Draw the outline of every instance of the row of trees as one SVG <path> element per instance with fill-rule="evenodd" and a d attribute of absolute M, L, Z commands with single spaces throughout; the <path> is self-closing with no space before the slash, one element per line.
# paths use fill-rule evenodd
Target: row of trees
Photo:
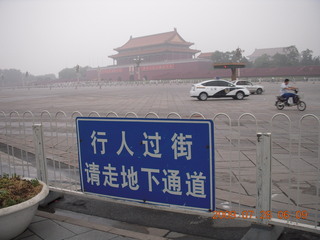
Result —
<path fill-rule="evenodd" d="M 31 83 L 35 83 L 39 82 L 43 83 L 45 82 L 49 82 L 53 81 L 57 79 L 55 75 L 53 74 L 48 74 L 36 76 L 31 74 L 28 72 L 21 72 L 20 70 L 14 69 L 7 69 L 1 70 L 0 68 L 0 87 L 7 86 L 5 87 L 11 86 L 15 86 L 19 85 L 21 86 L 25 85 L 25 86 Z M 85 67 L 75 66 L 77 67 L 70 68 L 66 68 L 60 71 L 59 74 L 58 78 L 60 79 L 69 80 L 77 80 L 77 79 L 81 80 L 85 79 L 86 73 L 88 68 L 91 68 L 87 66 Z"/>
<path fill-rule="evenodd" d="M 83 67 L 81 67 L 78 65 L 72 68 L 66 68 L 60 71 L 59 74 L 59 79 L 65 79 L 72 80 L 80 78 L 78 79 L 80 80 L 85 79 L 87 70 L 91 68 L 92 67 L 87 66 Z"/>
<path fill-rule="evenodd" d="M 277 53 L 272 56 L 265 54 L 256 58 L 253 62 L 242 55 L 244 51 L 239 48 L 233 51 L 229 52 L 224 52 L 216 51 L 212 54 L 211 58 L 214 63 L 242 62 L 246 64 L 246 67 L 261 68 L 277 67 L 300 66 L 320 65 L 320 57 L 313 57 L 313 51 L 308 49 L 305 50 L 300 53 L 295 46 L 290 46 L 283 49 L 283 53 Z"/>
<path fill-rule="evenodd" d="M 56 79 L 56 76 L 53 74 L 48 74 L 37 76 L 32 75 L 28 72 L 21 72 L 20 70 L 14 69 L 7 69 L 1 70 L 0 68 L 0 87 L 16 86 L 20 85 L 21 86 L 25 86 L 32 82 L 36 82 L 38 81 L 42 82 L 51 81 Z"/>

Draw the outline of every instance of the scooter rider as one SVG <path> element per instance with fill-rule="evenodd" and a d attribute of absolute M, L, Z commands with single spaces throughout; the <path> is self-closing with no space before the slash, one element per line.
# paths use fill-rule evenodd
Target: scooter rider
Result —
<path fill-rule="evenodd" d="M 293 90 L 297 90 L 297 88 L 296 87 L 292 87 L 289 83 L 290 80 L 289 79 L 285 79 L 283 83 L 282 82 L 280 91 L 281 97 L 285 98 L 285 99 L 288 103 L 288 100 L 291 96 L 294 101 L 295 101 L 295 97 L 297 95 L 291 92 L 288 91 Z"/>

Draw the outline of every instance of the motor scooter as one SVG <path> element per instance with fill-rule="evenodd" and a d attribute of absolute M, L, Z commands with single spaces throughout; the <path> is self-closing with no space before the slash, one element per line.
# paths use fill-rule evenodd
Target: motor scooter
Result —
<path fill-rule="evenodd" d="M 297 106 L 297 109 L 301 111 L 304 111 L 306 108 L 306 103 L 303 101 L 300 100 L 304 97 L 303 96 L 302 94 L 298 94 L 298 89 L 296 89 L 295 92 L 296 93 L 295 97 L 290 97 L 287 101 L 284 97 L 280 96 L 276 96 L 277 101 L 276 99 L 275 106 L 276 106 L 278 110 L 282 110 L 284 107 L 288 107 Z"/>

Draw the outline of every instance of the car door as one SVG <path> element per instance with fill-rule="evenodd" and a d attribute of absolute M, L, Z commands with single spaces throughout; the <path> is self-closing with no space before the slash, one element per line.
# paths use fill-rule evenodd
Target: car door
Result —
<path fill-rule="evenodd" d="M 230 91 L 230 87 L 228 82 L 224 81 L 219 80 L 221 81 L 216 81 L 217 88 L 217 92 L 215 93 L 215 97 L 219 98 L 220 97 L 226 97 L 227 95 Z"/>
<path fill-rule="evenodd" d="M 252 93 L 253 91 L 254 93 L 256 89 L 255 88 L 251 82 L 246 81 L 245 84 L 246 84 L 245 87 Z"/>
<path fill-rule="evenodd" d="M 252 90 L 252 85 L 250 85 L 250 82 L 246 81 L 238 81 L 236 85 L 238 86 L 247 88 L 251 93 Z"/>
<path fill-rule="evenodd" d="M 228 88 L 228 83 L 224 81 L 218 80 L 214 80 L 206 83 L 207 92 L 210 97 L 218 98 L 221 97 L 225 97 L 228 92 L 227 90 L 226 92 L 226 88 Z"/>
<path fill-rule="evenodd" d="M 221 89 L 217 88 L 219 87 L 217 83 L 219 81 L 214 80 L 213 81 L 209 81 L 203 84 L 206 88 L 206 93 L 207 91 L 208 96 L 213 97 L 214 97 L 214 95 Z"/>

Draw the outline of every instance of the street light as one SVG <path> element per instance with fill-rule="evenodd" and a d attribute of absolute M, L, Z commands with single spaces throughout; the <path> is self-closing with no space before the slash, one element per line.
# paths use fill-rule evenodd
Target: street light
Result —
<path fill-rule="evenodd" d="M 141 63 L 144 59 L 139 56 L 138 56 L 132 60 L 135 62 L 137 69 L 137 80 L 140 80 L 140 65 Z"/>
<path fill-rule="evenodd" d="M 5 74 L 1 73 L 1 86 L 4 87 L 4 75 Z"/>
<path fill-rule="evenodd" d="M 98 80 L 99 84 L 101 80 L 101 70 L 99 66 L 98 67 Z"/>
<path fill-rule="evenodd" d="M 76 68 L 77 81 L 79 85 L 79 76 L 80 78 L 79 73 L 80 66 L 78 65 L 77 64 L 75 68 Z"/>
<path fill-rule="evenodd" d="M 25 86 L 29 75 L 28 71 L 26 71 L 25 76 L 23 79 L 23 88 Z"/>

